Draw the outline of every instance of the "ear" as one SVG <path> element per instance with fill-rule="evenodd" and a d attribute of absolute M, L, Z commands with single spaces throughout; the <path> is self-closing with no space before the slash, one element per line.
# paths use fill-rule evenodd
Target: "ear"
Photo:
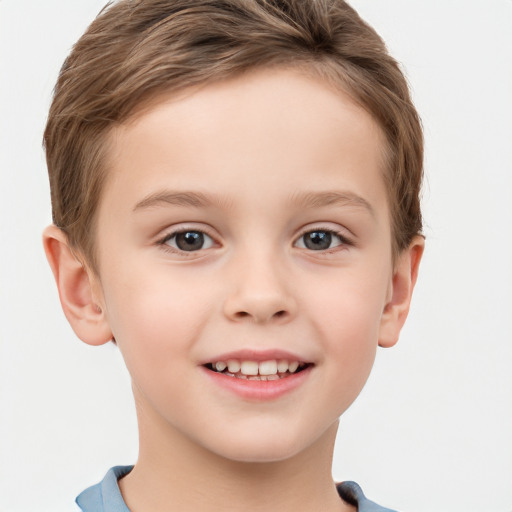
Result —
<path fill-rule="evenodd" d="M 43 243 L 46 255 L 56 281 L 62 308 L 67 319 L 74 331 L 81 340 L 90 345 L 101 345 L 111 340 L 113 336 L 106 318 L 102 294 L 98 279 L 92 271 L 86 268 L 84 264 L 78 259 L 70 248 L 67 236 L 63 231 L 54 225 L 50 225 L 43 232 Z"/>
<path fill-rule="evenodd" d="M 379 346 L 384 347 L 392 347 L 398 340 L 399 334 L 404 324 L 408 314 L 413 291 L 417 278 L 420 261 L 424 250 L 424 238 L 421 236 L 415 236 L 408 248 L 401 252 L 396 262 L 386 304 L 382 315 L 379 336 Z"/>

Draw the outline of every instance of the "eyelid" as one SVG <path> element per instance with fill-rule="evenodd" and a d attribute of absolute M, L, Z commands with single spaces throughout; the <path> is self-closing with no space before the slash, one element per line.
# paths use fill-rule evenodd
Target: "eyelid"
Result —
<path fill-rule="evenodd" d="M 218 245 L 219 247 L 218 237 L 212 233 L 210 229 L 203 225 L 199 226 L 183 223 L 183 224 L 170 227 L 161 235 L 156 239 L 156 244 L 162 248 L 163 250 L 188 257 L 192 256 L 196 256 L 200 253 Z M 212 240 L 212 246 L 204 249 L 202 248 L 195 251 L 185 251 L 178 249 L 180 248 L 170 246 L 167 242 L 181 233 L 185 233 L 186 232 L 197 232 L 203 234 Z"/>
<path fill-rule="evenodd" d="M 301 229 L 293 244 L 295 246 L 300 239 L 306 234 L 317 231 L 324 231 L 332 234 L 339 238 L 341 242 L 340 244 L 332 248 L 328 249 L 315 251 L 310 252 L 326 253 L 338 249 L 340 247 L 354 246 L 355 244 L 352 236 L 347 236 L 346 232 L 350 230 L 346 229 L 342 229 L 334 227 L 330 227 L 323 225 L 309 225 Z"/>
<path fill-rule="evenodd" d="M 206 233 L 196 230 L 186 230 L 176 233 L 172 233 L 165 237 L 163 243 L 181 252 L 182 250 L 178 247 L 170 246 L 169 242 L 174 239 L 181 234 L 188 233 L 199 233 L 205 238 L 209 239 L 211 242 L 208 247 L 202 247 L 196 251 L 183 251 L 186 252 L 198 252 L 199 250 L 203 250 L 211 248 L 215 241 Z"/>

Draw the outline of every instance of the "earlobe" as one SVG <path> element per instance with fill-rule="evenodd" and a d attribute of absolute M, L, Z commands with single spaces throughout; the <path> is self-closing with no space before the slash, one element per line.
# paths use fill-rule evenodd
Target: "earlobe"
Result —
<path fill-rule="evenodd" d="M 95 277 L 77 258 L 69 246 L 68 239 L 65 233 L 54 225 L 50 225 L 43 232 L 43 243 L 46 255 L 56 281 L 62 308 L 67 319 L 74 331 L 81 340 L 91 345 L 101 345 L 111 340 L 113 336 L 106 318 L 101 295 L 93 286 Z"/>
<path fill-rule="evenodd" d="M 393 274 L 389 299 L 386 304 L 381 320 L 379 339 L 379 346 L 384 347 L 391 347 L 398 341 L 398 337 L 407 317 L 411 301 L 413 291 L 417 278 L 419 266 L 424 248 L 424 238 L 421 236 L 415 236 L 408 248 L 403 251 L 398 257 Z"/>

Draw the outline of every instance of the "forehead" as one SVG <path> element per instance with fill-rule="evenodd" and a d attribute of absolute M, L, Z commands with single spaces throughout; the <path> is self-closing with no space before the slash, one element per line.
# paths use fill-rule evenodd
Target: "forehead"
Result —
<path fill-rule="evenodd" d="M 384 187 L 383 177 L 385 156 L 384 137 L 377 123 L 345 93 L 297 70 L 262 69 L 234 78 L 185 91 L 176 95 L 160 96 L 128 121 L 115 128 L 111 133 L 108 178 L 102 202 L 123 202 L 125 207 L 132 209 L 146 197 L 163 189 L 190 189 L 217 194 L 228 202 L 241 195 L 251 199 L 281 195 L 299 195 L 316 190 L 321 191 L 346 188 L 356 195 L 369 196 L 368 201 L 380 201 Z"/>

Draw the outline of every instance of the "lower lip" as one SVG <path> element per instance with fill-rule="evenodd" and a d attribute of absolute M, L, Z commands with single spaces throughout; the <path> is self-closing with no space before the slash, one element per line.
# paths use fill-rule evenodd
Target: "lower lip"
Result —
<path fill-rule="evenodd" d="M 310 366 L 305 369 L 297 373 L 276 380 L 266 381 L 242 379 L 225 375 L 223 373 L 215 372 L 204 367 L 201 368 L 211 380 L 217 385 L 245 399 L 257 401 L 268 401 L 275 400 L 291 392 L 301 386 L 309 376 L 313 366 Z"/>

